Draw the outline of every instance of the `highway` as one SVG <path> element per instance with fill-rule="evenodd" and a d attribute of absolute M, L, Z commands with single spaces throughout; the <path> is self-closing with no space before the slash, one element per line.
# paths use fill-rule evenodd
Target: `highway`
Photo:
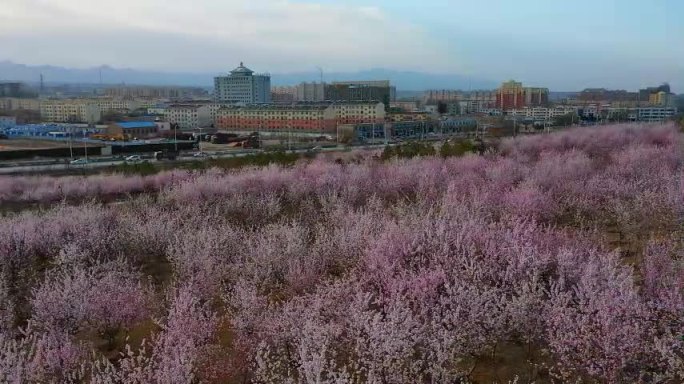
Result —
<path fill-rule="evenodd" d="M 47 160 L 39 161 L 34 160 L 26 161 L 6 161 L 0 162 L 0 175 L 9 175 L 26 174 L 48 172 L 59 172 L 81 170 L 85 169 L 90 170 L 112 167 L 126 163 L 124 159 L 114 159 L 110 157 L 92 157 L 87 164 L 72 164 L 66 163 L 64 159 Z M 193 157 L 191 153 L 183 154 L 177 159 L 172 161 L 168 160 L 157 161 L 151 157 L 142 159 L 154 163 L 167 164 L 172 163 L 184 163 L 198 161 L 206 161 L 210 159 L 242 157 L 264 152 L 260 150 L 244 150 L 227 153 L 209 153 L 210 157 Z M 316 152 L 343 152 L 348 149 L 342 146 L 335 147 L 325 147 L 321 148 Z M 356 149 L 376 149 L 383 148 L 385 144 L 378 144 L 352 148 Z M 284 151 L 287 153 L 306 153 L 311 151 L 311 149 L 298 149 L 294 150 Z"/>

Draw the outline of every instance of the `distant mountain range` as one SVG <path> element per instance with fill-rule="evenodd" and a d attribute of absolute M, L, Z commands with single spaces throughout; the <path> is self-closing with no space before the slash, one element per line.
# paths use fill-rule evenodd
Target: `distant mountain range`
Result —
<path fill-rule="evenodd" d="M 83 69 L 67 68 L 55 66 L 32 66 L 14 63 L 10 61 L 0 61 L 0 80 L 20 81 L 35 84 L 39 83 L 41 73 L 46 83 L 111 84 L 162 85 L 212 87 L 213 83 L 213 77 L 218 73 L 197 73 L 169 72 L 114 68 L 106 65 L 98 67 Z M 455 74 L 436 74 L 407 71 L 399 71 L 379 68 L 355 72 L 344 72 L 324 73 L 324 82 L 351 80 L 390 80 L 399 90 L 452 89 L 492 89 L 498 86 L 497 82 Z M 272 74 L 272 85 L 276 86 L 285 85 L 294 85 L 304 81 L 320 81 L 320 72 L 299 72 L 297 73 Z"/>

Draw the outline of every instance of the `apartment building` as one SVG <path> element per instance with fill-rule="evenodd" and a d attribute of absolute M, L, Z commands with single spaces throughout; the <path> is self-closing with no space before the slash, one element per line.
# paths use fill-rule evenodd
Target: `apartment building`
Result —
<path fill-rule="evenodd" d="M 37 103 L 43 120 L 53 122 L 71 122 L 75 121 L 87 123 L 93 123 L 99 121 L 102 115 L 110 111 L 115 111 L 128 112 L 133 111 L 141 107 L 140 101 L 108 98 L 90 98 L 88 99 L 56 99 L 42 100 Z"/>
<path fill-rule="evenodd" d="M 155 86 L 123 86 L 105 88 L 104 93 L 107 97 L 122 98 L 145 99 L 179 99 L 200 97 L 204 97 L 208 96 L 208 92 L 204 89 L 196 87 L 177 87 Z"/>
<path fill-rule="evenodd" d="M 503 83 L 496 92 L 496 108 L 506 111 L 523 108 L 529 106 L 544 106 L 548 104 L 549 100 L 549 90 L 546 88 L 524 87 L 522 83 L 512 80 Z"/>
<path fill-rule="evenodd" d="M 349 81 L 335 82 L 325 86 L 325 94 L 326 100 L 341 102 L 378 102 L 382 103 L 388 107 L 393 98 L 393 88 L 388 80 L 380 80 L 378 81 Z"/>
<path fill-rule="evenodd" d="M 480 90 L 467 92 L 456 90 L 428 90 L 423 95 L 423 103 L 428 105 L 442 102 L 448 105 L 458 105 L 459 112 L 462 114 L 475 113 L 479 113 L 483 110 L 488 109 L 495 108 L 497 104 L 497 91 L 484 91 Z"/>
<path fill-rule="evenodd" d="M 219 110 L 219 114 L 216 124 L 217 128 L 234 131 L 273 131 L 280 130 L 284 131 L 318 133 L 331 132 L 335 130 L 335 117 L 334 112 L 328 105 L 292 105 L 288 106 L 272 104 L 268 105 L 252 105 L 241 107 L 226 107 Z"/>
<path fill-rule="evenodd" d="M 209 104 L 171 104 L 164 112 L 165 120 L 172 124 L 177 124 L 180 129 L 187 130 L 204 127 L 210 127 L 214 122 L 211 117 L 211 109 Z"/>
<path fill-rule="evenodd" d="M 111 110 L 124 111 L 132 111 L 142 107 L 139 101 L 122 99 L 110 98 L 97 98 L 95 99 L 91 99 L 90 101 L 99 107 L 101 112 L 104 113 Z"/>
<path fill-rule="evenodd" d="M 548 105 L 549 101 L 549 92 L 548 88 L 530 87 L 524 87 L 525 106 L 544 106 Z"/>
<path fill-rule="evenodd" d="M 622 102 L 623 103 L 637 103 L 640 98 L 640 94 L 637 92 L 629 92 L 625 90 L 610 90 L 602 88 L 586 88 L 578 94 L 577 99 L 580 102 L 593 102 L 616 103 Z M 648 101 L 648 94 L 646 94 L 644 101 Z"/>
<path fill-rule="evenodd" d="M 272 87 L 271 92 L 271 101 L 275 103 L 291 103 L 296 101 L 297 97 L 297 87 L 287 86 L 283 86 L 279 87 Z"/>
<path fill-rule="evenodd" d="M 295 87 L 295 97 L 297 101 L 314 102 L 321 102 L 327 100 L 326 90 L 327 84 L 323 82 L 319 83 L 314 82 L 312 83 L 303 82 Z"/>
<path fill-rule="evenodd" d="M 43 120 L 51 122 L 59 122 L 84 123 L 93 124 L 101 120 L 102 112 L 100 106 L 91 100 L 71 99 L 69 100 L 43 100 L 40 104 L 40 112 Z"/>
<path fill-rule="evenodd" d="M 210 120 L 213 125 L 217 120 L 218 118 L 218 113 L 221 108 L 229 106 L 229 104 L 211 103 L 205 105 L 208 105 Z"/>
<path fill-rule="evenodd" d="M 240 66 L 231 71 L 229 75 L 219 76 L 215 77 L 214 82 L 214 98 L 217 103 L 226 103 L 230 104 L 241 103 L 247 104 L 258 103 L 271 103 L 271 82 L 270 75 L 266 74 L 256 74 L 241 62 Z"/>
<path fill-rule="evenodd" d="M 506 115 L 510 116 L 521 117 L 538 121 L 549 120 L 561 116 L 573 113 L 575 114 L 579 114 L 580 108 L 576 106 L 557 106 L 555 107 L 526 107 L 519 109 L 509 110 Z"/>
<path fill-rule="evenodd" d="M 335 112 L 335 117 L 338 124 L 350 124 L 372 122 L 379 123 L 384 121 L 386 117 L 385 104 L 381 102 L 353 102 L 349 103 L 336 103 L 332 104 L 332 107 Z"/>
<path fill-rule="evenodd" d="M 416 101 L 398 101 L 394 102 L 390 102 L 390 108 L 394 109 L 398 109 L 402 110 L 406 112 L 413 112 L 418 111 L 418 102 Z"/>
<path fill-rule="evenodd" d="M 630 109 L 629 111 L 630 117 L 635 114 L 637 121 L 650 122 L 660 122 L 668 120 L 674 117 L 677 113 L 677 108 L 671 107 L 644 107 L 642 108 Z"/>
<path fill-rule="evenodd" d="M 466 97 L 466 93 L 462 91 L 458 90 L 452 90 L 444 89 L 442 90 L 428 90 L 424 92 L 423 97 L 423 102 L 426 104 L 432 104 L 440 102 L 456 102 L 464 100 Z"/>
<path fill-rule="evenodd" d="M 16 98 L 8 97 L 0 97 L 0 110 L 12 111 L 17 110 L 25 110 L 40 111 L 40 100 L 36 99 Z"/>
<path fill-rule="evenodd" d="M 306 103 L 287 105 L 280 105 L 274 104 L 266 105 L 230 106 L 219 109 L 216 127 L 220 129 L 235 131 L 271 131 L 276 130 L 312 133 L 333 133 L 339 124 L 369 123 L 384 122 L 385 116 L 385 108 L 383 103 Z"/>

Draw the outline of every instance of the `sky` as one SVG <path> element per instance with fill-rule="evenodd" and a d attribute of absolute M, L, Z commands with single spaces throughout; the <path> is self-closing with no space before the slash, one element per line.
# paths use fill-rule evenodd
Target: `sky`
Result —
<path fill-rule="evenodd" d="M 667 81 L 679 92 L 684 92 L 684 1 L 680 0 L 426 0 L 418 1 L 396 0 L 191 0 L 0 0 L 0 59 L 32 65 L 52 65 L 83 68 L 107 64 L 115 67 L 151 70 L 218 73 L 230 70 L 243 61 L 253 70 L 274 73 L 310 71 L 320 67 L 327 71 L 353 71 L 374 68 L 458 74 L 496 81 L 516 79 L 532 86 L 544 86 L 557 90 L 577 90 L 587 87 L 634 89 Z"/>

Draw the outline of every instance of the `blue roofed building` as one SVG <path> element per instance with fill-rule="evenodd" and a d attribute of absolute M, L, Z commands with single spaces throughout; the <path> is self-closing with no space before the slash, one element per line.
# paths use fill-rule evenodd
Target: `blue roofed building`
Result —
<path fill-rule="evenodd" d="M 140 139 L 157 137 L 159 133 L 159 127 L 155 122 L 149 121 L 132 121 L 128 122 L 119 122 L 108 125 L 107 133 L 109 136 L 118 137 L 135 138 Z"/>

